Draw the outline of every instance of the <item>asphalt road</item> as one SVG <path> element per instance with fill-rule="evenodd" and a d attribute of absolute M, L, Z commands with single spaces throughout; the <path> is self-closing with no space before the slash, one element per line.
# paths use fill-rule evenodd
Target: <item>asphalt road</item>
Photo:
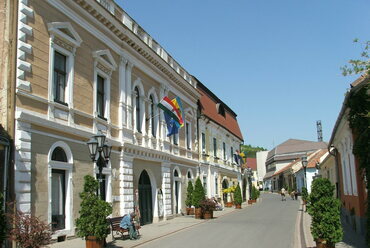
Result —
<path fill-rule="evenodd" d="M 269 248 L 293 248 L 293 241 L 295 233 L 295 228 L 296 220 L 299 209 L 299 201 L 294 201 L 289 197 L 286 201 L 282 201 L 279 195 L 266 193 L 268 194 L 261 194 L 261 201 L 253 205 L 218 218 L 208 221 L 203 224 L 195 226 L 191 228 L 174 234 L 145 244 L 139 247 L 162 248 L 198 248 L 225 247 L 230 248 L 234 247 Z"/>

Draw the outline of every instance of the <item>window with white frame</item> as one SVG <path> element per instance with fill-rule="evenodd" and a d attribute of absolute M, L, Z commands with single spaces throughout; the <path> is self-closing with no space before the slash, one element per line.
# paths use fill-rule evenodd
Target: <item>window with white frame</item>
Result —
<path fill-rule="evenodd" d="M 218 178 L 219 177 L 215 176 L 215 194 L 218 195 Z"/>
<path fill-rule="evenodd" d="M 191 150 L 191 126 L 189 122 L 186 122 L 185 126 L 186 138 L 186 148 L 189 150 Z"/>
<path fill-rule="evenodd" d="M 156 117 L 155 108 L 155 104 L 154 99 L 152 95 L 151 94 L 149 99 L 150 101 L 150 115 L 151 129 L 151 133 L 153 137 L 156 137 L 156 123 L 155 121 Z"/>
<path fill-rule="evenodd" d="M 216 159 L 217 157 L 217 139 L 215 138 L 213 138 L 213 154 Z"/>
<path fill-rule="evenodd" d="M 230 159 L 232 163 L 233 161 L 234 155 L 234 151 L 232 145 L 230 148 Z"/>
<path fill-rule="evenodd" d="M 105 79 L 101 76 L 98 73 L 97 78 L 97 89 L 96 93 L 97 105 L 96 104 L 97 109 L 96 110 L 98 117 L 105 119 L 105 109 L 106 105 L 105 86 Z"/>
<path fill-rule="evenodd" d="M 204 153 L 205 155 L 206 151 L 206 138 L 205 133 L 203 133 L 201 134 L 202 144 L 202 153 Z"/>
<path fill-rule="evenodd" d="M 178 145 L 179 133 L 176 133 L 172 135 L 173 137 L 173 143 L 174 145 Z"/>
<path fill-rule="evenodd" d="M 67 230 L 71 231 L 72 227 L 72 206 L 71 202 L 72 192 L 72 184 L 71 186 L 73 160 L 71 155 L 71 151 L 67 145 L 63 142 L 56 142 L 51 148 L 49 152 L 49 164 L 48 168 L 49 178 L 49 188 L 48 192 L 50 201 L 49 200 L 48 222 L 52 223 L 52 230 L 56 232 L 64 232 Z"/>
<path fill-rule="evenodd" d="M 108 49 L 105 50 L 93 51 L 94 63 L 94 111 L 95 115 L 94 116 L 104 120 L 110 120 L 110 97 L 111 81 L 111 77 L 113 72 L 117 66 L 113 58 L 113 57 Z"/>
<path fill-rule="evenodd" d="M 226 160 L 226 145 L 224 141 L 223 144 L 223 159 Z"/>
<path fill-rule="evenodd" d="M 203 178 L 203 186 L 205 194 L 207 195 L 208 190 L 207 189 L 207 176 L 204 175 Z"/>
<path fill-rule="evenodd" d="M 140 99 L 140 95 L 138 87 L 135 87 L 134 91 L 135 111 L 135 121 L 136 131 L 140 133 L 141 133 L 141 116 Z"/>
<path fill-rule="evenodd" d="M 51 41 L 49 53 L 49 76 L 48 93 L 50 102 L 56 102 L 65 105 L 70 105 L 72 108 L 73 100 L 73 89 L 74 67 L 74 59 L 76 50 L 81 44 L 82 40 L 69 22 L 54 22 L 52 23 L 48 23 L 48 30 L 50 34 L 50 41 Z"/>

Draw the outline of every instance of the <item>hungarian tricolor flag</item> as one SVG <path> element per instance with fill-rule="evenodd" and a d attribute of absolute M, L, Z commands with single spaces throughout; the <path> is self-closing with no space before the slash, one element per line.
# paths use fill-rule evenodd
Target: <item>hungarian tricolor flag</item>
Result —
<path fill-rule="evenodd" d="M 182 106 L 180 98 L 176 97 L 175 99 L 171 100 L 166 96 L 158 103 L 158 107 L 162 109 L 164 112 L 170 116 L 182 126 L 183 126 L 182 110 Z"/>

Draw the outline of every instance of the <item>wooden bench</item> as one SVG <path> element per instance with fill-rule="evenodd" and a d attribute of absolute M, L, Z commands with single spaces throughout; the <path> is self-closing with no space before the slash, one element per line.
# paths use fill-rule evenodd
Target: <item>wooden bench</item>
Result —
<path fill-rule="evenodd" d="M 120 225 L 122 219 L 125 215 L 124 216 L 109 218 L 107 219 L 111 227 L 111 229 L 112 239 L 115 240 L 114 233 L 114 232 L 119 234 L 123 237 L 127 231 L 127 235 L 129 235 L 129 230 L 127 229 L 121 228 Z M 139 236 L 139 229 L 141 228 L 140 225 L 135 225 L 137 231 Z"/>

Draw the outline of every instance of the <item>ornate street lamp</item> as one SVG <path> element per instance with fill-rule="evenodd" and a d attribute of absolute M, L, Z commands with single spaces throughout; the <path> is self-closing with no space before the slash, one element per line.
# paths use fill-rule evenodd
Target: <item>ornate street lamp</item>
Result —
<path fill-rule="evenodd" d="M 302 155 L 301 161 L 304 171 L 304 180 L 305 188 L 307 189 L 306 173 L 307 163 L 308 165 L 307 156 L 308 155 L 304 155 L 303 157 Z"/>
<path fill-rule="evenodd" d="M 99 181 L 100 195 L 102 200 L 104 200 L 104 189 L 101 184 L 102 184 L 102 175 L 103 165 L 105 165 L 98 160 L 101 158 L 104 160 L 106 166 L 109 162 L 112 147 L 106 141 L 105 143 L 106 137 L 104 134 L 100 132 L 100 133 L 90 138 L 90 139 L 87 143 L 90 155 L 90 157 L 95 164 L 97 161 L 97 165 L 99 170 Z"/>

